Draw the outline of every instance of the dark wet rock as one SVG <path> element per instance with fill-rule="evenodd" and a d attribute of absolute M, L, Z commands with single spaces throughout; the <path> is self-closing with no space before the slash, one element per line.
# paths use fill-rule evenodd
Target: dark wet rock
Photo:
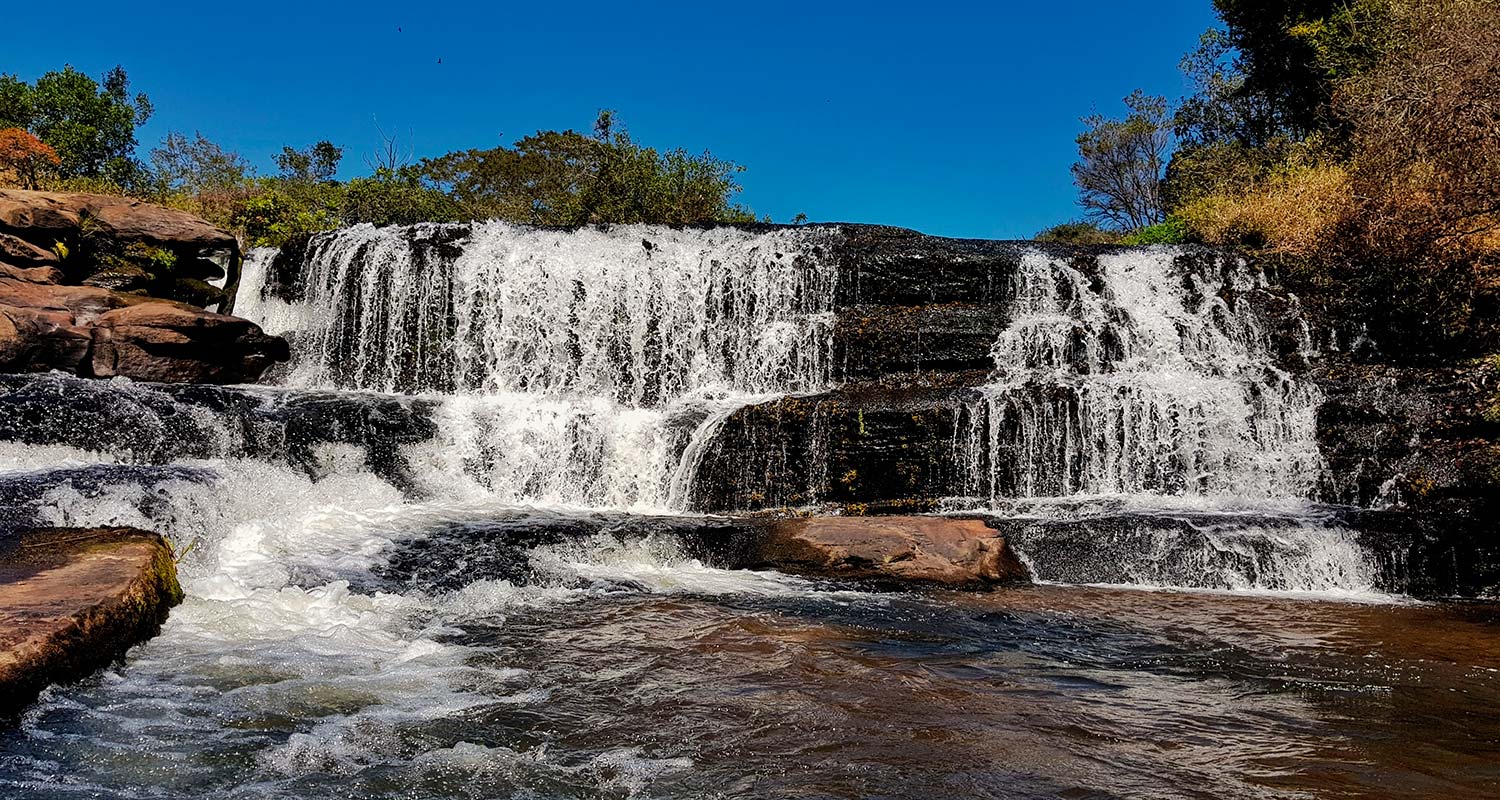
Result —
<path fill-rule="evenodd" d="M 332 443 L 352 445 L 362 449 L 367 467 L 400 487 L 411 483 L 402 446 L 428 440 L 436 434 L 430 401 L 352 392 L 287 391 L 199 385 L 148 384 L 122 381 L 92 381 L 54 373 L 34 376 L 0 375 L 0 440 L 35 445 L 64 445 L 141 464 L 165 464 L 185 459 L 252 457 L 289 463 L 313 475 L 320 474 L 319 446 Z"/>
<path fill-rule="evenodd" d="M 130 528 L 55 529 L 30 530 L 0 542 L 0 685 L 0 716 L 12 716 L 24 708 L 47 685 L 79 679 L 123 656 L 130 647 L 155 634 L 171 608 L 182 600 L 170 546 L 157 534 Z"/>
<path fill-rule="evenodd" d="M 903 373 L 987 371 L 993 367 L 991 349 L 1008 321 L 1002 306 L 949 303 L 910 307 L 859 305 L 839 313 L 833 335 L 834 361 L 838 376 L 845 380 L 863 380 Z"/>
<path fill-rule="evenodd" d="M 958 388 L 891 388 L 863 385 L 811 396 L 789 397 L 740 409 L 731 415 L 706 452 L 700 466 L 694 498 L 697 510 L 716 512 L 837 504 L 859 514 L 870 510 L 925 510 L 935 507 L 942 498 L 962 494 L 965 470 L 954 455 L 955 433 L 966 425 L 966 400 L 975 396 L 973 390 Z"/>

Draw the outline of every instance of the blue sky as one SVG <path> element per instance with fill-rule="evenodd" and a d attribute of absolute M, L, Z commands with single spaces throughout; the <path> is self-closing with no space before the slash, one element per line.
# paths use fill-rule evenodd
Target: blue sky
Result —
<path fill-rule="evenodd" d="M 348 148 L 344 174 L 357 174 L 379 138 L 374 124 L 410 137 L 418 156 L 509 142 L 539 128 L 587 128 L 599 108 L 616 108 L 637 140 L 660 147 L 705 148 L 747 166 L 740 201 L 780 222 L 804 212 L 813 220 L 884 223 L 950 236 L 1021 237 L 1078 214 L 1068 171 L 1081 116 L 1095 110 L 1115 114 L 1133 87 L 1176 96 L 1184 89 L 1176 62 L 1214 20 L 1209 0 L 1030 2 L 622 3 L 287 2 L 272 0 L 251 3 L 157 2 L 149 6 L 90 0 L 65 6 L 49 3 L 13 4 L 0 35 L 0 70 L 29 79 L 67 63 L 95 75 L 121 63 L 158 110 L 139 138 L 149 148 L 169 130 L 199 131 L 271 172 L 270 156 L 285 144 L 304 145 L 325 137 Z"/>

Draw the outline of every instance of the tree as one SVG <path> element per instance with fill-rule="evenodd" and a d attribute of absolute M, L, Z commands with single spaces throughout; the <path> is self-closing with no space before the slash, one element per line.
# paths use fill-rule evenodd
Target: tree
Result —
<path fill-rule="evenodd" d="M 39 188 L 39 180 L 44 171 L 58 166 L 61 160 L 52 148 L 20 128 L 0 129 L 0 171 L 10 173 L 21 188 L 34 189 Z"/>
<path fill-rule="evenodd" d="M 153 107 L 145 94 L 130 94 L 128 78 L 123 68 L 116 67 L 104 75 L 101 83 L 67 65 L 62 71 L 49 72 L 30 85 L 11 75 L 0 76 L 0 124 L 25 128 L 56 151 L 59 158 L 58 172 L 63 179 L 76 177 L 108 180 L 125 187 L 141 184 L 145 172 L 134 156 L 137 128 L 151 117 Z"/>
<path fill-rule="evenodd" d="M 460 151 L 419 163 L 423 178 L 450 194 L 466 216 L 547 225 L 575 225 L 595 223 L 675 223 L 753 221 L 754 216 L 731 201 L 740 188 L 734 177 L 744 168 L 706 152 L 696 155 L 679 148 L 664 153 L 635 143 L 613 112 L 605 111 L 596 120 L 592 136 L 572 131 L 540 131 L 517 141 L 514 146 Z"/>
<path fill-rule="evenodd" d="M 1131 232 L 1162 221 L 1165 217 L 1162 191 L 1163 165 L 1171 143 L 1171 132 L 1166 99 L 1158 96 L 1149 96 L 1138 90 L 1124 100 L 1130 114 L 1120 121 L 1095 114 L 1082 119 L 1087 129 L 1077 137 L 1080 158 L 1071 169 L 1080 194 L 1080 204 L 1090 218 Z"/>
<path fill-rule="evenodd" d="M 227 151 L 196 131 L 192 140 L 179 132 L 169 132 L 164 138 L 161 146 L 151 152 L 150 160 L 157 179 L 167 190 L 186 192 L 198 196 L 209 193 L 224 192 L 242 187 L 253 174 L 254 170 L 246 160 L 236 153 Z"/>
<path fill-rule="evenodd" d="M 326 140 L 322 140 L 302 150 L 298 150 L 289 146 L 283 147 L 282 152 L 273 157 L 280 171 L 280 176 L 283 180 L 302 183 L 319 183 L 333 180 L 344 154 L 344 149 Z"/>

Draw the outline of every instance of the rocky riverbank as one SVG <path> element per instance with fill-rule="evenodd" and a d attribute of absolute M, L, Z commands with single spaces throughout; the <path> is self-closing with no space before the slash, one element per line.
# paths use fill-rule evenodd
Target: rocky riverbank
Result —
<path fill-rule="evenodd" d="M 20 712 L 47 685 L 79 679 L 121 657 L 129 647 L 155 634 L 170 609 L 182 600 L 170 546 L 156 533 L 126 528 L 68 529 L 29 529 L 0 542 L 0 718 Z"/>
<path fill-rule="evenodd" d="M 272 364 L 290 357 L 285 340 L 265 334 L 255 323 L 229 315 L 238 285 L 241 256 L 236 237 L 187 213 L 123 198 L 98 195 L 0 190 L 0 372 L 39 372 L 58 370 L 87 377 L 128 377 L 140 380 L 200 383 L 253 383 Z"/>

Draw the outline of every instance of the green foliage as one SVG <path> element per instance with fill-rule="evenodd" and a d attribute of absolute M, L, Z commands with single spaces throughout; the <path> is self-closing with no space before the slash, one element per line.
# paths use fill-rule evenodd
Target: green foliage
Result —
<path fill-rule="evenodd" d="M 1147 245 L 1169 245 L 1182 244 L 1191 240 L 1191 231 L 1186 221 L 1178 217 L 1169 217 L 1162 222 L 1140 229 L 1124 237 L 1122 244 L 1138 246 Z"/>
<path fill-rule="evenodd" d="M 152 151 L 150 159 L 156 181 L 165 191 L 182 192 L 198 195 L 213 192 L 224 192 L 240 189 L 254 173 L 253 167 L 237 153 L 227 151 L 197 132 L 191 140 L 179 132 L 169 132 L 163 140 L 162 145 Z"/>
<path fill-rule="evenodd" d="M 1119 232 L 1105 229 L 1090 221 L 1072 221 L 1053 226 L 1038 233 L 1034 237 L 1034 241 L 1080 245 L 1119 244 L 1123 236 Z"/>
<path fill-rule="evenodd" d="M 227 222 L 229 227 L 242 232 L 251 246 L 278 246 L 295 236 L 336 228 L 341 222 L 339 211 L 344 199 L 344 186 L 334 183 L 305 185 L 286 182 L 276 179 L 262 179 L 257 181 L 249 196 L 233 210 Z"/>
<path fill-rule="evenodd" d="M 55 150 L 61 161 L 57 171 L 61 178 L 103 179 L 128 188 L 142 184 L 147 172 L 135 158 L 135 130 L 150 118 L 153 108 L 145 94 L 130 95 L 127 74 L 118 66 L 105 75 L 101 83 L 67 65 L 62 71 L 49 72 L 30 85 L 11 75 L 0 75 L 0 127 L 24 127 Z"/>
<path fill-rule="evenodd" d="M 696 156 L 678 148 L 664 153 L 635 143 L 608 111 L 600 113 L 592 137 L 573 131 L 541 131 L 517 141 L 514 146 L 456 152 L 434 159 L 424 159 L 418 166 L 423 179 L 451 195 L 464 217 L 503 219 L 523 223 L 564 226 L 594 223 L 678 223 L 754 221 L 754 215 L 731 201 L 740 188 L 734 177 L 744 168 L 706 152 Z"/>
<path fill-rule="evenodd" d="M 333 180 L 344 154 L 344 149 L 326 140 L 322 140 L 301 151 L 288 146 L 273 158 L 280 171 L 280 176 L 283 180 L 302 183 L 325 182 Z"/>
<path fill-rule="evenodd" d="M 345 184 L 339 214 L 345 224 L 369 223 L 374 225 L 407 224 L 456 220 L 460 218 L 459 207 L 447 194 L 423 183 L 417 170 L 410 166 L 394 170 L 380 168 L 374 176 L 354 179 Z"/>

